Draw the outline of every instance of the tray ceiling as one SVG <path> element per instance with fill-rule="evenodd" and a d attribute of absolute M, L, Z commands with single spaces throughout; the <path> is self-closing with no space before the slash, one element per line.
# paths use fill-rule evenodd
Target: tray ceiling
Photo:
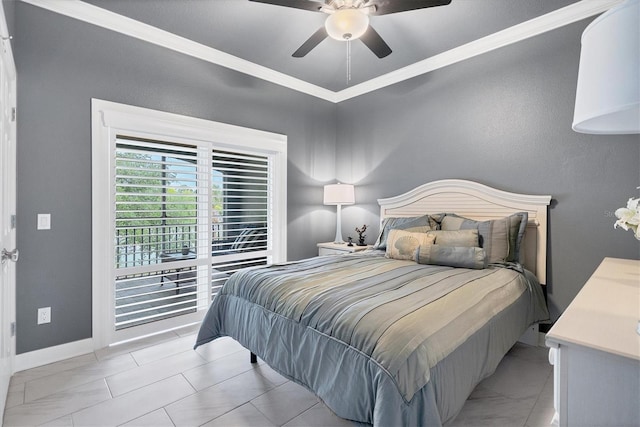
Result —
<path fill-rule="evenodd" d="M 84 0 L 22 0 L 35 5 L 180 51 L 334 102 L 338 102 L 525 38 L 598 14 L 620 2 L 615 0 L 453 0 L 450 5 L 380 16 L 371 16 L 371 24 L 394 51 L 387 58 L 379 59 L 358 40 L 351 42 L 351 80 L 347 79 L 347 43 L 327 38 L 303 58 L 294 58 L 290 55 L 325 22 L 325 14 L 241 0 Z"/>

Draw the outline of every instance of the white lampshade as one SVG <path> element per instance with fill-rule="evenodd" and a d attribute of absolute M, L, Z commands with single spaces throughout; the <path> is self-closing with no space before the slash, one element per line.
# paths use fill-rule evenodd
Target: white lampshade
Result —
<path fill-rule="evenodd" d="M 340 9 L 328 16 L 325 22 L 325 28 L 329 36 L 334 39 L 342 41 L 347 40 L 354 40 L 362 36 L 367 30 L 369 23 L 369 16 L 357 9 L 347 8 L 349 9 Z"/>
<path fill-rule="evenodd" d="M 341 232 L 341 205 L 351 205 L 355 203 L 354 186 L 349 184 L 341 184 L 336 184 L 324 185 L 324 205 L 337 205 L 336 228 L 336 235 L 333 243 L 341 244 L 344 243 Z"/>
<path fill-rule="evenodd" d="M 586 28 L 582 36 L 582 42 L 574 117 L 572 128 L 577 132 L 595 134 L 631 134 L 640 133 L 640 0 L 627 0 L 621 4 L 611 9 L 595 20 Z"/>
<path fill-rule="evenodd" d="M 324 205 L 351 205 L 355 203 L 354 186 L 349 184 L 341 184 L 340 183 L 336 184 L 324 185 Z"/>

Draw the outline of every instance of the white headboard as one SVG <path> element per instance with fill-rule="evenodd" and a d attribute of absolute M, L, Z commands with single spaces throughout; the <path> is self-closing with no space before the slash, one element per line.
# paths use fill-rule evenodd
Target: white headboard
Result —
<path fill-rule="evenodd" d="M 534 273 L 542 284 L 546 283 L 547 239 L 547 209 L 552 196 L 529 195 L 506 192 L 471 181 L 451 179 L 429 182 L 398 196 L 378 200 L 381 210 L 381 220 L 387 217 L 407 217 L 448 212 L 476 220 L 484 220 L 500 218 L 518 212 L 528 211 L 528 222 L 523 243 L 522 260 L 526 268 Z"/>

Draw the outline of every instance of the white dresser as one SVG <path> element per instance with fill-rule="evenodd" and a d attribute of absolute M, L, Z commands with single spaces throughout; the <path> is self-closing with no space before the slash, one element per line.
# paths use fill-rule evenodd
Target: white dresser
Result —
<path fill-rule="evenodd" d="M 561 426 L 640 426 L 640 335 L 637 331 L 640 318 L 640 261 L 611 258 L 605 258 L 566 310 L 546 335 L 546 345 L 551 348 L 549 358 L 554 367 L 554 405 L 557 413 L 553 421 Z"/>

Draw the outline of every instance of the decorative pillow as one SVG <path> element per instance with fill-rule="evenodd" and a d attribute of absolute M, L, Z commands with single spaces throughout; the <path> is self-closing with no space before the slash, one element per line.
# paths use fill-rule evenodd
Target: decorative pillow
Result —
<path fill-rule="evenodd" d="M 445 246 L 472 247 L 480 247 L 478 229 L 463 229 L 461 230 L 440 230 L 427 232 L 428 235 L 433 235 L 435 238 L 435 244 Z"/>
<path fill-rule="evenodd" d="M 374 249 L 386 249 L 388 236 L 390 230 L 395 229 L 405 230 L 411 232 L 425 232 L 437 229 L 437 224 L 427 215 L 418 217 L 393 217 L 385 218 L 382 224 L 381 230 L 377 240 L 374 245 Z"/>
<path fill-rule="evenodd" d="M 484 269 L 487 265 L 486 251 L 482 248 L 476 247 L 467 247 L 445 246 L 434 244 L 433 245 L 419 246 L 416 251 L 414 260 L 421 264 L 438 265 L 474 269 Z"/>
<path fill-rule="evenodd" d="M 416 249 L 420 246 L 427 246 L 432 244 L 436 236 L 429 236 L 425 233 L 414 233 L 403 230 L 394 229 L 389 231 L 389 236 L 387 241 L 385 257 L 389 258 L 403 260 L 413 260 Z"/>
<path fill-rule="evenodd" d="M 442 230 L 478 229 L 479 234 L 480 246 L 485 249 L 489 263 L 496 263 L 514 261 L 519 261 L 520 257 L 520 246 L 526 227 L 528 219 L 528 212 L 518 212 L 507 217 L 493 220 L 481 221 L 477 221 L 469 219 L 453 214 L 448 214 L 442 219 L 441 226 Z"/>

